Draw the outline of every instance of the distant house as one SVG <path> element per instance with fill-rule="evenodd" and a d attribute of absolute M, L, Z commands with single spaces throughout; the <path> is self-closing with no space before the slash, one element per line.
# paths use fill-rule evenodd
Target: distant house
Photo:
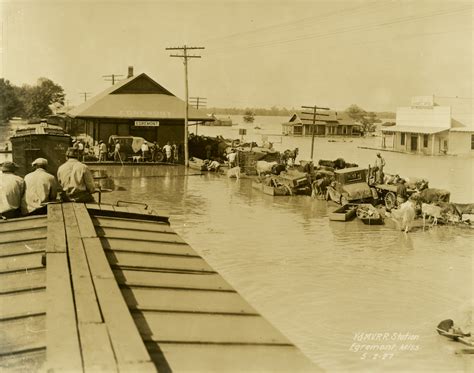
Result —
<path fill-rule="evenodd" d="M 335 111 L 324 111 L 325 116 L 316 114 L 316 120 L 314 125 L 311 120 L 302 120 L 299 115 L 295 113 L 288 121 L 282 124 L 282 134 L 292 136 L 312 136 L 314 126 L 314 135 L 317 136 L 361 136 L 361 125 L 344 113 L 340 113 Z M 306 117 L 310 117 L 307 114 Z"/>
<path fill-rule="evenodd" d="M 397 109 L 396 118 L 396 125 L 390 127 L 382 128 L 382 148 L 409 153 L 432 155 L 455 154 L 465 154 L 472 153 L 474 149 L 474 132 L 470 123 L 462 123 L 454 119 L 451 106 L 441 106 L 435 103 L 433 96 L 424 96 L 420 97 L 413 97 L 411 107 L 401 107 Z"/>

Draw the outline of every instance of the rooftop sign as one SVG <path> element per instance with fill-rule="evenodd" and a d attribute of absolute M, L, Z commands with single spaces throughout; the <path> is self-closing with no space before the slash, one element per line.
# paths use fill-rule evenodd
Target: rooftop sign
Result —
<path fill-rule="evenodd" d="M 412 97 L 411 104 L 412 107 L 416 107 L 431 108 L 434 106 L 434 100 L 433 96 L 414 96 L 416 97 Z"/>

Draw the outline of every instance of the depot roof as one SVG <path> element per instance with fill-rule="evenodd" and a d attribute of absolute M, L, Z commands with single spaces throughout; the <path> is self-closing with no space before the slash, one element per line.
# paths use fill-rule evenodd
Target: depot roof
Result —
<path fill-rule="evenodd" d="M 185 105 L 184 101 L 177 97 L 152 79 L 144 73 L 128 78 L 112 86 L 80 105 L 69 111 L 67 115 L 74 118 L 109 118 L 132 119 L 167 119 L 184 120 L 185 112 Z M 212 120 L 203 112 L 192 107 L 189 107 L 188 119 L 193 121 L 202 120 Z"/>

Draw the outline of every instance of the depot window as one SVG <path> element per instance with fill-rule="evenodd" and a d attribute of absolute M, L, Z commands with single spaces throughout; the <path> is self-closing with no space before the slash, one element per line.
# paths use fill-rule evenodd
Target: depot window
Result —
<path fill-rule="evenodd" d="M 405 145 L 405 133 L 401 133 L 401 145 Z"/>
<path fill-rule="evenodd" d="M 424 148 L 428 147 L 428 143 L 429 135 L 425 134 L 424 133 L 423 140 L 423 147 L 426 147 Z"/>
<path fill-rule="evenodd" d="M 471 137 L 471 150 L 474 150 L 474 134 L 472 134 Z"/>

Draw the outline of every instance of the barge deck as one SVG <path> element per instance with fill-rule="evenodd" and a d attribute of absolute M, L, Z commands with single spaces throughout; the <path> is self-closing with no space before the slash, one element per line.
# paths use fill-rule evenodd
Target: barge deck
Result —
<path fill-rule="evenodd" d="M 0 222 L 0 324 L 2 331 L 0 365 L 5 370 L 50 371 L 164 372 L 203 371 L 207 372 L 244 371 L 320 371 L 283 335 L 262 316 L 170 227 L 167 217 L 150 214 L 137 207 L 69 203 L 49 205 L 47 216 L 28 217 Z"/>

